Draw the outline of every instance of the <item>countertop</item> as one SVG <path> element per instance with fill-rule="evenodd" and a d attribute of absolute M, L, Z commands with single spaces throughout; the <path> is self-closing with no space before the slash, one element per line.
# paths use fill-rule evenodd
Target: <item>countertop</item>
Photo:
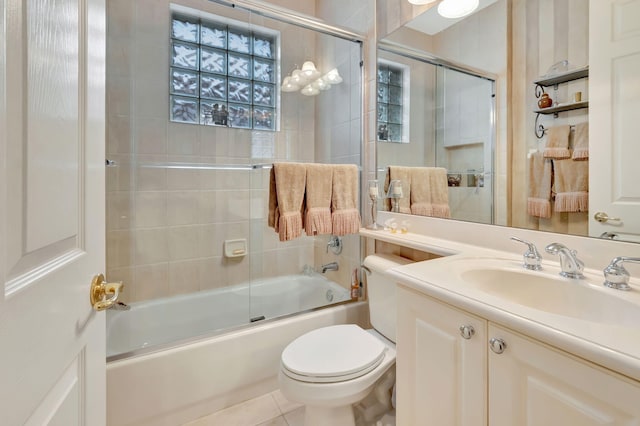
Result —
<path fill-rule="evenodd" d="M 388 271 L 400 284 L 498 324 L 548 344 L 635 380 L 640 380 L 640 321 L 635 322 L 635 318 L 621 318 L 620 323 L 609 321 L 600 323 L 565 315 L 551 313 L 516 303 L 465 284 L 457 271 L 464 268 L 466 264 L 487 262 L 508 270 L 523 271 L 521 255 L 468 245 L 411 233 L 404 234 L 362 229 L 360 235 L 444 256 L 437 259 L 422 261 L 394 268 Z M 571 285 L 586 286 L 591 291 L 637 305 L 640 314 L 640 283 L 635 279 L 631 280 L 632 291 L 625 292 L 604 287 L 602 271 L 585 269 L 586 280 L 574 280 L 558 277 Z M 539 273 L 554 276 L 560 272 L 559 263 L 546 260 L 543 264 L 543 271 Z M 600 309 L 598 305 L 584 309 Z M 616 312 L 611 312 L 611 317 L 615 318 Z"/>

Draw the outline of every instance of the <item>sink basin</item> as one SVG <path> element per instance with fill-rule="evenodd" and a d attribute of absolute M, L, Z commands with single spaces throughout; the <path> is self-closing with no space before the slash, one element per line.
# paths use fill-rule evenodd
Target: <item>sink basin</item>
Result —
<path fill-rule="evenodd" d="M 552 314 L 593 322 L 632 327 L 640 327 L 640 305 L 632 293 L 613 294 L 613 290 L 602 287 L 602 283 L 588 280 L 574 280 L 561 277 L 552 272 L 540 272 L 478 265 L 463 269 L 460 273 L 460 278 L 464 283 L 490 295 L 517 304 Z M 625 297 L 633 297 L 634 301 L 625 300 Z"/>

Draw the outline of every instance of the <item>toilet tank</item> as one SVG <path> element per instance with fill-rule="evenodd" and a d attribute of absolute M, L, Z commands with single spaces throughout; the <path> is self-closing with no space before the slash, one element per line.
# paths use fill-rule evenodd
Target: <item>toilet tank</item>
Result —
<path fill-rule="evenodd" d="M 383 335 L 388 339 L 394 342 L 396 341 L 396 282 L 388 275 L 387 271 L 392 268 L 413 262 L 410 260 L 396 255 L 384 254 L 374 254 L 366 257 L 363 264 L 371 272 L 366 274 L 366 278 L 370 316 L 370 321 L 374 329 Z"/>

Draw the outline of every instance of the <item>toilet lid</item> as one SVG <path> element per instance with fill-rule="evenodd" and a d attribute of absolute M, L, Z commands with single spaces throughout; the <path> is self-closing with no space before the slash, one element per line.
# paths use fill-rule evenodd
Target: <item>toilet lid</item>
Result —
<path fill-rule="evenodd" d="M 301 336 L 288 345 L 283 352 L 281 359 L 285 374 L 299 380 L 313 382 L 329 382 L 347 380 L 364 375 L 379 365 L 384 358 L 386 346 L 378 339 L 356 325 L 349 324 L 319 328 Z"/>

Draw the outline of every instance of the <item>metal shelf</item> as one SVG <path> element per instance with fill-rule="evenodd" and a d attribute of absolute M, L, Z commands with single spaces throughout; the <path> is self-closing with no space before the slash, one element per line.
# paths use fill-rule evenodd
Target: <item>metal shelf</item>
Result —
<path fill-rule="evenodd" d="M 581 68 L 569 71 L 549 77 L 542 77 L 532 83 L 537 85 L 546 87 L 550 86 L 554 86 L 559 84 L 565 82 L 587 77 L 590 67 L 586 66 Z"/>
<path fill-rule="evenodd" d="M 560 112 L 574 110 L 579 109 L 588 108 L 588 101 L 581 101 L 583 102 L 578 102 L 565 104 L 541 109 L 534 110 L 535 113 L 542 114 L 556 114 Z"/>

